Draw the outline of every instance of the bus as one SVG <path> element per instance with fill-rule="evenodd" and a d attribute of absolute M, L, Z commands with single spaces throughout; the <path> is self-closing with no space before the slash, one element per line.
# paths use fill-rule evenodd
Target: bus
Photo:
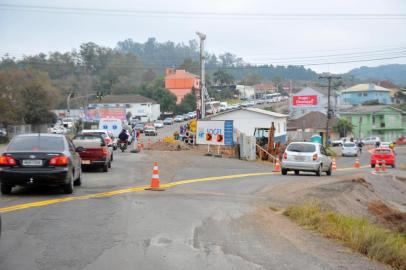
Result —
<path fill-rule="evenodd" d="M 275 103 L 281 100 L 281 94 L 279 93 L 275 93 L 271 94 L 266 94 L 265 98 L 266 97 L 267 104 L 268 103 Z"/>
<path fill-rule="evenodd" d="M 210 102 L 206 102 L 206 107 L 205 105 L 206 110 L 206 114 L 208 115 L 212 114 L 216 114 L 216 113 L 220 112 L 220 101 L 208 101 Z"/>

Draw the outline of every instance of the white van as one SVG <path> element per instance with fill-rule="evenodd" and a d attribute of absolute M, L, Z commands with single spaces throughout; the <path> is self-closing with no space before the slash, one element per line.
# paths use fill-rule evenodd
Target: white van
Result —
<path fill-rule="evenodd" d="M 105 130 L 110 132 L 117 138 L 122 130 L 123 126 L 123 124 L 121 120 L 120 119 L 110 118 L 101 118 L 99 122 L 99 129 L 101 130 Z"/>

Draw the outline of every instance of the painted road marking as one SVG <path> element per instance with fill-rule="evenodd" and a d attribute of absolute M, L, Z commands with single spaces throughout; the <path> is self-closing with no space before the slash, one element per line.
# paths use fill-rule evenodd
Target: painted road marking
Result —
<path fill-rule="evenodd" d="M 0 213 L 4 213 L 36 207 L 40 207 L 54 204 L 74 201 L 91 199 L 94 198 L 109 197 L 122 194 L 140 192 L 145 190 L 149 186 L 138 186 L 134 187 L 109 191 L 85 195 L 77 196 L 66 197 L 57 199 L 52 199 L 20 204 L 0 208 Z M 252 173 L 218 176 L 191 179 L 185 180 L 181 180 L 160 185 L 161 188 L 168 188 L 176 186 L 200 182 L 214 181 L 227 180 L 239 178 L 251 177 L 256 176 L 262 176 L 280 174 L 277 172 L 264 172 L 262 173 Z M 337 169 L 337 171 L 341 171 L 355 169 L 351 167 L 345 168 Z M 369 166 L 363 166 L 360 168 L 365 168 Z"/>

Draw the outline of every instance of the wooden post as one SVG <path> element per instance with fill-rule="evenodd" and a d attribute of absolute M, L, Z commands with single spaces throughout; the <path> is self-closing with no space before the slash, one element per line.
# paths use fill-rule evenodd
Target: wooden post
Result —
<path fill-rule="evenodd" d="M 274 155 L 274 139 L 275 129 L 274 122 L 272 122 L 271 127 L 269 130 L 268 139 L 268 147 L 267 151 L 272 154 Z"/>

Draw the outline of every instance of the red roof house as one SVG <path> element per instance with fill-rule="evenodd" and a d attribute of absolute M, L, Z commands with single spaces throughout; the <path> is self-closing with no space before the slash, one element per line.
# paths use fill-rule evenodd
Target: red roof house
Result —
<path fill-rule="evenodd" d="M 177 98 L 177 104 L 181 103 L 184 96 L 192 92 L 194 87 L 196 89 L 200 88 L 200 80 L 199 76 L 195 75 L 184 70 L 176 70 L 172 68 L 167 68 L 165 74 L 165 88 L 175 95 Z"/>

